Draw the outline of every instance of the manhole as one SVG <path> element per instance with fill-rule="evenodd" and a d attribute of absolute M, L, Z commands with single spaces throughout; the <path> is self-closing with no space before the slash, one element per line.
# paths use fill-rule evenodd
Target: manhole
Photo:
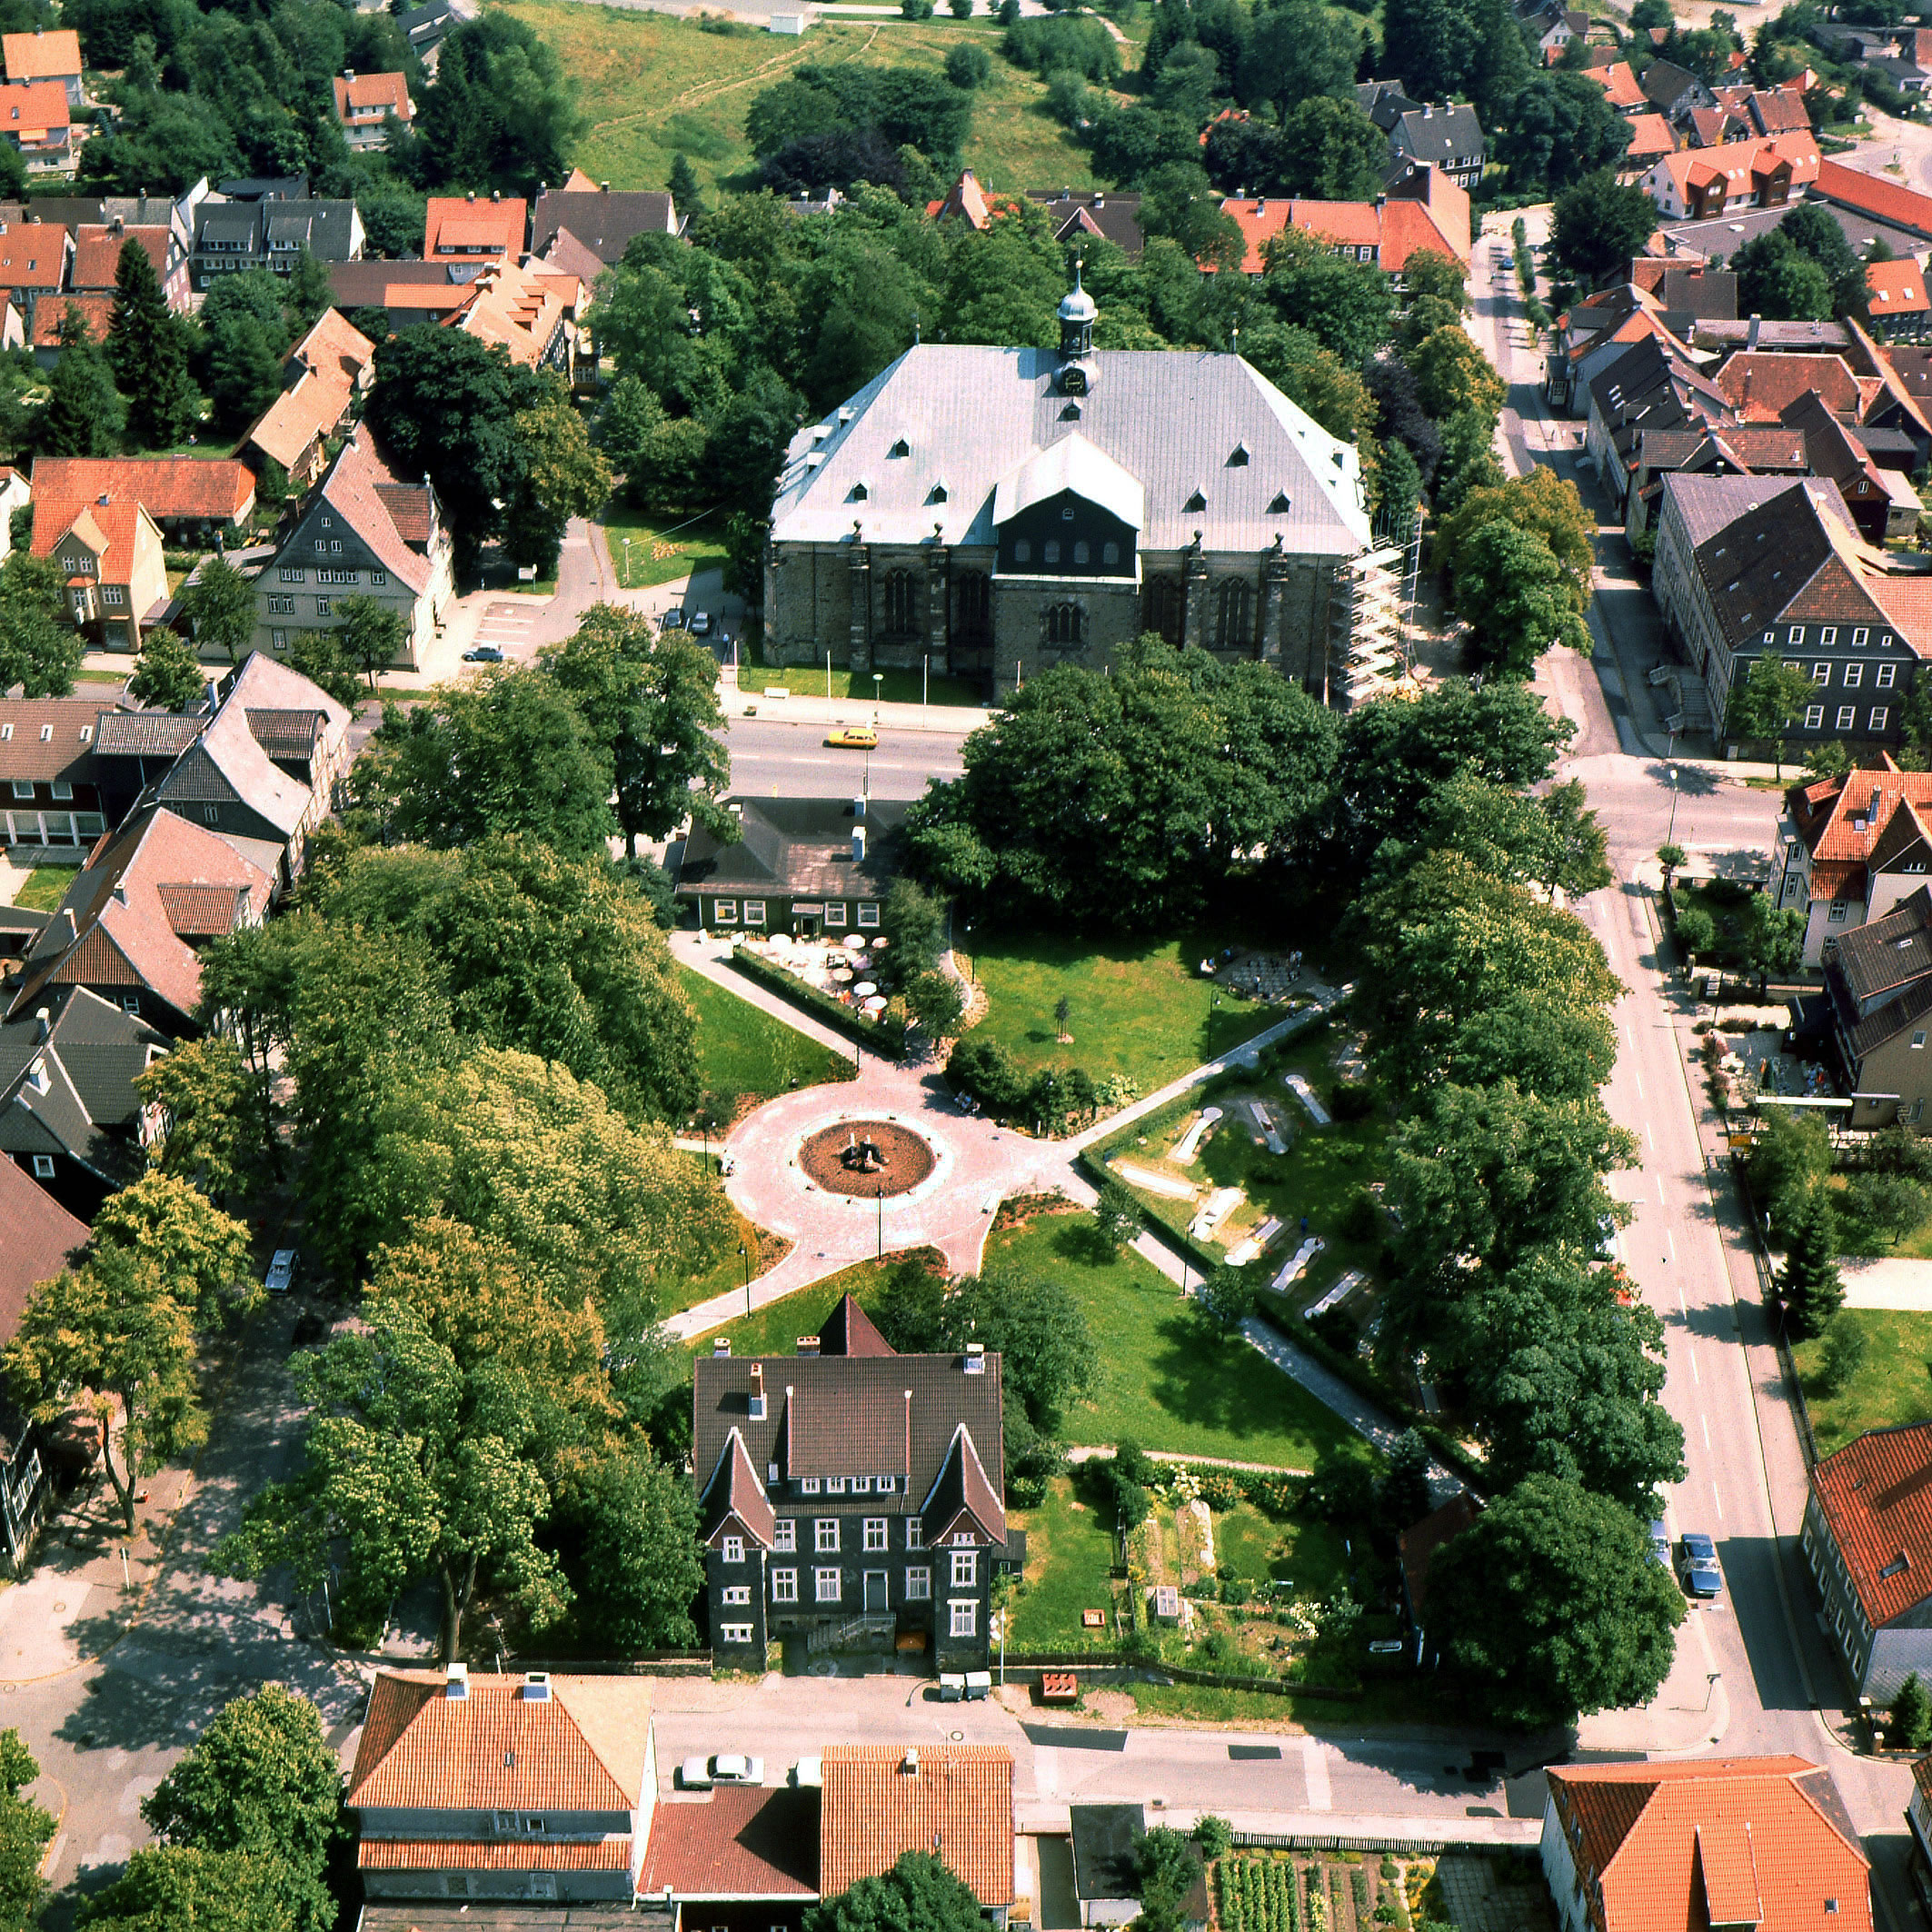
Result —
<path fill-rule="evenodd" d="M 53 1605 L 53 1608 L 55 1613 L 65 1612 L 68 1607 L 65 1601 L 57 1601 Z"/>
<path fill-rule="evenodd" d="M 957 1742 L 962 1741 L 964 1733 L 961 1730 L 955 1729 L 949 1733 L 949 1741 Z"/>

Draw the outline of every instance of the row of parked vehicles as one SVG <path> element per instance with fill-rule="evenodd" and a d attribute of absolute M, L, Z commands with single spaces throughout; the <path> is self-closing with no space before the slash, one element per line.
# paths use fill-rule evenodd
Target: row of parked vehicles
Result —
<path fill-rule="evenodd" d="M 1713 1538 L 1704 1532 L 1689 1531 L 1679 1539 L 1674 1565 L 1670 1537 L 1663 1519 L 1653 1519 L 1648 1526 L 1648 1539 L 1655 1559 L 1668 1570 L 1673 1569 L 1687 1594 L 1698 1600 L 1715 1600 L 1723 1595 L 1723 1578 Z"/>

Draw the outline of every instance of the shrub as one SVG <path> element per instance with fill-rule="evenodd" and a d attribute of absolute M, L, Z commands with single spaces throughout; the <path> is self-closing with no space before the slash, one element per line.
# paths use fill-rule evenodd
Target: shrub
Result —
<path fill-rule="evenodd" d="M 967 42 L 949 50 L 944 65 L 944 72 L 948 81 L 960 89 L 971 91 L 984 84 L 991 73 L 991 59 L 985 48 L 975 42 Z M 952 11 L 961 19 L 970 14 L 972 0 L 948 0 Z"/>
<path fill-rule="evenodd" d="M 946 1071 L 953 1085 L 969 1094 L 988 1113 L 1001 1118 L 1020 1112 L 1028 1100 L 1029 1085 L 1003 1048 L 995 1041 L 968 1037 L 958 1041 L 950 1053 Z"/>
<path fill-rule="evenodd" d="M 1336 1121 L 1341 1123 L 1359 1121 L 1369 1117 L 1375 1110 L 1376 1097 L 1373 1088 L 1366 1084 L 1338 1081 L 1331 1088 L 1329 1111 Z"/>
<path fill-rule="evenodd" d="M 1013 64 L 1041 75 L 1061 70 L 1077 73 L 1096 85 L 1108 85 L 1120 79 L 1122 60 L 1115 42 L 1098 17 L 1062 15 L 1031 20 L 1016 20 L 1007 27 L 1001 50 Z"/>
<path fill-rule="evenodd" d="M 1204 1855 L 1210 1859 L 1222 1857 L 1232 1846 L 1232 1828 L 1227 1820 L 1210 1814 L 1202 1816 L 1197 1822 L 1193 1835 Z"/>
<path fill-rule="evenodd" d="M 1686 953 L 1707 954 L 1716 947 L 1717 929 L 1713 916 L 1702 907 L 1689 906 L 1679 910 L 1675 923 L 1676 938 Z"/>
<path fill-rule="evenodd" d="M 1833 1396 L 1855 1379 L 1864 1364 L 1868 1351 L 1868 1339 L 1857 1316 L 1848 1310 L 1840 1310 L 1827 1327 L 1820 1353 L 1817 1379 L 1821 1392 Z"/>
<path fill-rule="evenodd" d="M 1380 1233 L 1382 1225 L 1380 1208 L 1376 1197 L 1365 1188 L 1355 1190 L 1347 1202 L 1339 1221 L 1338 1230 L 1343 1238 L 1359 1242 L 1373 1241 Z"/>
<path fill-rule="evenodd" d="M 1893 1748 L 1924 1749 L 1932 1740 L 1932 1702 L 1915 1671 L 1909 1675 L 1896 1694 L 1887 1728 L 1887 1744 Z"/>

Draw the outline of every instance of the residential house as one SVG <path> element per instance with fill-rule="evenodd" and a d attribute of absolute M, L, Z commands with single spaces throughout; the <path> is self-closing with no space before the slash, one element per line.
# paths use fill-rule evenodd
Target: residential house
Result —
<path fill-rule="evenodd" d="M 583 300 L 583 285 L 575 276 L 521 266 L 508 258 L 491 260 L 470 285 L 448 324 L 486 343 L 503 345 L 515 363 L 533 368 L 555 368 L 568 379 L 574 379 L 578 334 L 576 315 Z"/>
<path fill-rule="evenodd" d="M 1854 317 L 1847 317 L 1844 324 L 1850 337 L 1845 358 L 1860 383 L 1863 400 L 1858 414 L 1859 436 L 1875 460 L 1887 468 L 1915 472 L 1932 461 L 1932 418 L 1906 371 L 1926 369 L 1927 351 L 1901 344 L 1881 348 Z"/>
<path fill-rule="evenodd" d="M 304 173 L 290 175 L 229 178 L 219 181 L 211 198 L 218 202 L 259 204 L 267 201 L 309 201 L 312 197 L 309 175 Z"/>
<path fill-rule="evenodd" d="M 1904 473 L 1880 466 L 1868 452 L 1857 429 L 1833 414 L 1815 390 L 1799 397 L 1782 413 L 1782 424 L 1803 433 L 1809 473 L 1834 481 L 1860 535 L 1874 547 L 1909 536 L 1917 529 L 1923 506 Z"/>
<path fill-rule="evenodd" d="M 1708 149 L 1755 138 L 1757 133 L 1746 110 L 1730 108 L 1721 105 L 1711 107 L 1691 107 L 1681 116 L 1681 124 L 1686 146 L 1694 149 Z"/>
<path fill-rule="evenodd" d="M 893 801 L 826 799 L 762 800 L 746 795 L 728 802 L 741 836 L 729 845 L 695 822 L 686 839 L 675 873 L 675 897 L 693 909 L 699 926 L 718 931 L 784 932 L 816 936 L 823 932 L 877 932 L 885 893 L 897 870 L 897 848 L 906 807 Z"/>
<path fill-rule="evenodd" d="M 274 558 L 258 574 L 255 649 L 280 652 L 299 632 L 339 626 L 336 601 L 344 591 L 367 595 L 396 610 L 405 623 L 400 668 L 416 669 L 454 593 L 453 542 L 434 491 L 427 483 L 405 483 L 381 458 L 366 428 L 357 425 L 304 500 Z"/>
<path fill-rule="evenodd" d="M 1788 790 L 1769 889 L 1779 907 L 1798 911 L 1806 917 L 1804 964 L 1818 967 L 1827 940 L 1887 914 L 1923 883 L 1926 861 L 1922 827 L 1932 824 L 1932 774 L 1901 772 L 1888 756 L 1883 754 L 1840 778 L 1815 780 Z"/>
<path fill-rule="evenodd" d="M 7 84 L 58 83 L 70 106 L 84 105 L 82 55 L 76 29 L 46 29 L 0 35 L 0 62 L 4 62 L 5 76 Z"/>
<path fill-rule="evenodd" d="M 735 1358 L 725 1342 L 695 1364 L 693 1464 L 712 1654 L 721 1664 L 762 1669 L 771 1638 L 789 1635 L 812 1650 L 892 1647 L 900 1634 L 925 1638 L 942 1670 L 986 1668 L 993 1571 L 1023 1564 L 1023 1538 L 1009 1529 L 1004 1509 L 1001 1359 L 972 1345 L 961 1354 L 897 1355 L 848 1295 L 821 1335 L 801 1338 L 797 1356 Z"/>
<path fill-rule="evenodd" d="M 1654 327 L 1618 355 L 1608 360 L 1588 387 L 1588 404 L 1584 449 L 1619 518 L 1625 516 L 1639 438 L 1648 432 L 1662 429 L 1686 429 L 1728 424 L 1735 417 L 1724 395 L 1691 360 L 1686 345 Z"/>
<path fill-rule="evenodd" d="M 118 827 L 149 787 L 164 777 L 181 753 L 199 736 L 213 712 L 213 682 L 204 702 L 193 711 L 179 712 L 154 710 L 101 711 L 94 746 L 101 805 L 107 824 Z"/>
<path fill-rule="evenodd" d="M 423 256 L 424 260 L 502 256 L 512 262 L 520 260 L 524 251 L 529 206 L 522 198 L 503 199 L 499 193 L 482 200 L 473 192 L 465 196 L 429 197 L 426 205 Z"/>
<path fill-rule="evenodd" d="M 1554 65 L 1572 41 L 1586 39 L 1590 23 L 1587 13 L 1564 7 L 1559 0 L 1516 0 L 1513 10 L 1519 28 L 1543 65 Z"/>
<path fill-rule="evenodd" d="M 1408 113 L 1420 110 L 1425 104 L 1409 96 L 1404 83 L 1398 79 L 1358 83 L 1355 89 L 1356 102 L 1362 111 L 1386 135 L 1391 133 L 1398 121 Z"/>
<path fill-rule="evenodd" d="M 1867 264 L 1867 311 L 1876 340 L 1921 341 L 1932 328 L 1932 297 L 1928 297 L 1924 271 L 1917 260 L 1909 258 L 1871 262 Z"/>
<path fill-rule="evenodd" d="M 50 989 L 80 985 L 173 1040 L 199 1033 L 199 952 L 209 943 L 262 921 L 276 889 L 279 854 L 273 847 L 248 854 L 207 825 L 160 806 L 148 804 L 95 847 L 25 961 L 7 1016 L 17 1021 L 45 1002 Z"/>
<path fill-rule="evenodd" d="M 631 241 L 642 234 L 678 237 L 685 225 L 667 192 L 648 190 L 612 191 L 608 182 L 593 184 L 584 186 L 542 192 L 535 201 L 531 234 L 531 251 L 537 255 L 548 255 L 560 232 L 567 231 L 604 266 L 620 264 Z"/>
<path fill-rule="evenodd" d="M 1790 735 L 1801 740 L 1849 739 L 1877 744 L 1898 742 L 1902 703 L 1932 639 L 1932 579 L 1889 574 L 1885 556 L 1859 539 L 1837 485 L 1825 480 L 1674 475 L 1666 477 L 1652 580 L 1665 625 L 1704 684 L 1711 719 L 1725 719 L 1729 693 L 1757 657 L 1769 651 L 1807 665 L 1817 699 L 1789 723 Z"/>
<path fill-rule="evenodd" d="M 65 286 L 73 241 L 66 229 L 39 221 L 0 222 L 0 287 L 23 311 L 36 298 L 55 294 Z"/>
<path fill-rule="evenodd" d="M 1748 1926 L 1756 1932 L 1872 1932 L 1869 1868 L 1859 1837 L 1827 1770 L 1794 1756 L 1574 1765 L 1549 1768 L 1540 1856 L 1562 1932 L 1700 1932 Z"/>
<path fill-rule="evenodd" d="M 1451 102 L 1441 106 L 1429 105 L 1412 108 L 1397 117 L 1388 134 L 1392 154 L 1429 163 L 1464 191 L 1473 191 L 1479 184 L 1486 161 L 1486 138 L 1474 105 Z"/>
<path fill-rule="evenodd" d="M 159 1118 L 143 1108 L 134 1081 L 172 1045 L 168 1037 L 82 985 L 49 987 L 35 1007 L 0 1024 L 0 1151 L 77 1218 L 90 1222 L 107 1196 L 138 1179 L 146 1168 L 145 1148 L 159 1131 Z"/>
<path fill-rule="evenodd" d="M 1145 1812 L 1141 1805 L 1127 1803 L 1074 1803 L 1069 1811 L 1073 1887 L 1081 1927 L 1116 1927 L 1129 1925 L 1140 1916 L 1140 1853 L 1146 1832 Z M 1205 1932 L 1209 1916 L 1205 1867 L 1190 1840 L 1187 1848 L 1197 1868 L 1195 1881 L 1180 1904 L 1179 1917 L 1184 1932 Z"/>
<path fill-rule="evenodd" d="M 85 849 L 107 829 L 101 799 L 101 773 L 95 747 L 97 725 L 105 713 L 98 698 L 20 699 L 0 695 L 0 842 L 9 848 Z"/>
<path fill-rule="evenodd" d="M 1932 197 L 1906 187 L 1882 175 L 1861 172 L 1828 156 L 1822 158 L 1810 188 L 1817 198 L 1852 209 L 1919 238 L 1921 245 L 1932 242 Z"/>
<path fill-rule="evenodd" d="M 1736 275 L 1638 257 L 1630 264 L 1630 280 L 1574 301 L 1559 319 L 1551 349 L 1546 359 L 1546 392 L 1552 403 L 1567 406 L 1573 398 L 1587 399 L 1589 386 L 1618 355 L 1645 338 L 1654 337 L 1665 347 L 1689 361 L 1713 326 L 1736 317 Z"/>
<path fill-rule="evenodd" d="M 8 304 L 6 316 L 23 315 L 23 325 L 18 342 L 11 341 L 6 345 L 27 347 L 37 367 L 50 372 L 57 363 L 61 347 L 61 329 L 71 313 L 85 324 L 91 341 L 105 342 L 112 320 L 114 301 L 112 294 L 28 296 L 24 312 Z"/>
<path fill-rule="evenodd" d="M 1870 1430 L 1814 1465 L 1800 1541 L 1822 1598 L 1822 1620 L 1839 1652 L 1852 1692 L 1863 1703 L 1885 1708 L 1908 1674 L 1932 1677 L 1932 1423 L 1917 1423 Z M 1926 894 L 1920 893 L 1911 955 L 1923 966 L 1932 941 L 1926 932 Z M 1841 950 L 1857 944 L 1856 935 L 1833 942 Z M 1884 923 L 1887 928 L 1907 911 L 1903 906 Z"/>
<path fill-rule="evenodd" d="M 149 194 L 96 196 L 36 195 L 23 204 L 0 203 L 0 223 L 65 229 L 76 243 L 82 230 L 105 227 L 122 231 L 162 227 L 169 232 L 165 271 L 156 263 L 170 307 L 179 314 L 189 307 L 195 211 L 214 195 L 204 176 L 177 196 Z"/>
<path fill-rule="evenodd" d="M 326 462 L 327 441 L 337 433 L 359 399 L 373 384 L 375 345 L 347 322 L 337 309 L 330 308 L 293 350 L 284 367 L 283 391 L 245 435 L 237 453 L 258 471 L 267 463 L 277 463 L 298 490 L 313 483 Z"/>
<path fill-rule="evenodd" d="M 28 176 L 72 173 L 75 164 L 68 96 L 59 80 L 0 84 L 0 136 L 20 154 Z"/>
<path fill-rule="evenodd" d="M 1907 231 L 1837 204 L 1808 195 L 1773 205 L 1759 206 L 1741 202 L 1728 204 L 1724 214 L 1705 220 L 1668 218 L 1654 233 L 1646 249 L 1650 255 L 1694 264 L 1700 261 L 1720 267 L 1748 244 L 1781 227 L 1792 207 L 1800 205 L 1820 209 L 1838 226 L 1855 253 L 1866 257 L 1879 239 L 1897 255 L 1923 250 L 1925 243 Z M 1813 324 L 1828 330 L 1835 324 Z"/>
<path fill-rule="evenodd" d="M 1843 1124 L 1857 1130 L 1875 1130 L 1903 1122 L 1920 1134 L 1932 1130 L 1925 1110 L 1932 1088 L 1927 1047 L 1932 1011 L 1932 897 L 1924 881 L 1929 848 L 1918 812 L 1907 802 L 1889 815 L 1888 838 L 1874 843 L 1867 871 L 1887 882 L 1918 881 L 1910 893 L 1886 913 L 1829 936 L 1823 942 L 1821 962 L 1842 1090 L 1852 1096 L 1852 1107 Z M 1838 1622 L 1839 1641 L 1862 1651 L 1871 1636 L 1868 1614 L 1853 1603 L 1853 1629 Z M 1874 774 L 1854 772 L 1849 777 L 1863 785 Z M 1883 778 L 1872 786 L 1875 802 L 1882 795 Z M 1833 1580 L 1820 1578 L 1829 1596 Z M 1847 1662 L 1864 1663 L 1847 1651 Z"/>
<path fill-rule="evenodd" d="M 283 275 L 292 272 L 303 251 L 323 264 L 360 260 L 366 237 L 354 200 L 285 199 L 271 197 L 251 201 L 204 201 L 195 210 L 191 270 L 194 285 L 204 290 L 218 275 L 264 267 Z"/>
<path fill-rule="evenodd" d="M 10 1159 L 0 1158 L 0 1347 L 15 1339 L 35 1290 L 65 1270 L 87 1240 L 90 1230 Z M 44 1513 L 48 1483 L 41 1452 L 40 1429 L 8 1399 L 0 1399 L 0 1566 L 16 1577 L 30 1549 Z"/>
<path fill-rule="evenodd" d="M 961 221 L 978 232 L 982 232 L 991 221 L 991 207 L 972 170 L 964 168 L 945 196 L 937 202 L 928 202 L 926 212 L 929 217 L 941 222 Z"/>
<path fill-rule="evenodd" d="M 158 802 L 224 834 L 279 848 L 278 879 L 285 886 L 303 871 L 307 836 L 333 806 L 335 784 L 346 769 L 349 712 L 307 679 L 257 651 L 223 684 L 215 713 L 154 789 Z"/>
<path fill-rule="evenodd" d="M 1619 114 L 1632 117 L 1652 111 L 1650 104 L 1628 61 L 1613 60 L 1601 66 L 1588 70 L 1589 76 L 1602 86 L 1607 103 Z"/>
<path fill-rule="evenodd" d="M 703 1794 L 670 1793 L 654 1810 L 638 1898 L 670 1909 L 670 1932 L 709 1932 L 716 1927 L 731 1932 L 800 1932 L 805 1911 L 818 1901 L 820 1791 L 803 1781 L 796 1788 L 721 1785 Z M 921 1747 L 922 1758 L 935 1748 Z"/>
<path fill-rule="evenodd" d="M 363 75 L 346 71 L 333 82 L 336 117 L 351 152 L 383 151 L 388 144 L 391 118 L 406 128 L 413 118 L 415 110 L 408 92 L 407 76 L 400 72 Z"/>
<path fill-rule="evenodd" d="M 1867 393 L 1843 356 L 1751 349 L 1731 355 L 1716 373 L 1714 386 L 1744 423 L 1781 422 L 1786 410 L 1807 394 L 1817 394 L 1830 413 L 1856 422 L 1864 406 Z"/>
<path fill-rule="evenodd" d="M 1044 207 L 1056 241 L 1063 245 L 1085 237 L 1110 242 L 1131 259 L 1139 260 L 1144 252 L 1145 241 L 1139 216 L 1140 196 L 1138 192 L 1060 190 L 1029 190 L 1027 199 Z"/>
<path fill-rule="evenodd" d="M 329 274 L 334 307 L 367 322 L 371 311 L 383 310 L 385 330 L 391 334 L 418 324 L 442 325 L 462 309 L 476 279 L 499 257 L 485 257 L 464 261 L 453 258 L 433 262 L 367 260 L 330 265 Z"/>
<path fill-rule="evenodd" d="M 175 227 L 166 223 L 131 226 L 117 216 L 103 224 L 78 224 L 74 230 L 75 249 L 70 270 L 69 291 L 77 295 L 113 296 L 122 253 L 130 244 L 140 246 L 149 257 L 171 309 L 182 313 L 188 305 L 189 278 L 187 252 Z"/>
<path fill-rule="evenodd" d="M 344 1798 L 358 1827 L 357 1865 L 364 1896 L 373 1906 L 392 1900 L 609 1902 L 629 1906 L 634 1894 L 658 1801 L 651 1680 L 634 1676 L 472 1675 L 457 1662 L 444 1670 L 378 1670 Z"/>
<path fill-rule="evenodd" d="M 1729 112 L 1747 115 L 1753 132 L 1763 136 L 1808 133 L 1812 127 L 1801 90 L 1789 85 L 1768 88 L 1728 86 L 1715 90 L 1718 105 Z"/>
<path fill-rule="evenodd" d="M 1467 193 L 1438 170 L 1429 170 L 1434 179 L 1429 199 L 1392 194 L 1370 203 L 1333 203 L 1289 198 L 1227 197 L 1220 206 L 1238 225 L 1247 244 L 1241 272 L 1257 276 L 1265 270 L 1268 244 L 1290 226 L 1315 235 L 1346 258 L 1371 264 L 1399 279 L 1413 254 L 1428 251 L 1446 256 L 1468 270 L 1470 255 Z"/>
<path fill-rule="evenodd" d="M 170 543 L 181 547 L 200 547 L 240 532 L 254 513 L 256 481 L 245 464 L 234 460 L 174 457 L 78 458 L 42 455 L 35 460 L 32 481 L 37 526 L 44 513 L 53 527 L 65 527 L 81 507 L 107 499 L 137 503 Z"/>
<path fill-rule="evenodd" d="M 144 632 L 161 623 L 169 603 L 163 536 L 157 524 L 134 498 L 105 492 L 94 501 L 77 504 L 70 499 L 57 506 L 35 502 L 32 553 L 55 558 L 64 572 L 75 627 L 103 643 L 137 652 Z"/>
<path fill-rule="evenodd" d="M 1651 429 L 1641 432 L 1637 443 L 1626 506 L 1626 533 L 1633 539 L 1653 526 L 1665 474 L 1756 475 L 1803 475 L 1811 473 L 1804 432 L 1780 424 Z"/>
<path fill-rule="evenodd" d="M 1626 182 L 1646 176 L 1661 160 L 1678 151 L 1678 141 L 1669 123 L 1660 114 L 1642 113 L 1628 116 L 1631 129 L 1629 141 L 1615 166 L 1620 181 Z"/>
<path fill-rule="evenodd" d="M 426 0 L 424 5 L 399 9 L 396 16 L 409 43 L 432 77 L 436 74 L 442 44 L 454 29 L 477 17 L 481 10 L 474 0 Z"/>
<path fill-rule="evenodd" d="M 1675 124 L 1694 109 L 1717 107 L 1717 98 L 1710 87 L 1691 72 L 1667 60 L 1654 60 L 1638 77 L 1639 89 L 1653 109 Z"/>
<path fill-rule="evenodd" d="M 1711 149 L 1686 149 L 1660 158 L 1640 180 L 1666 220 L 1705 221 L 1740 205 L 1779 206 L 1816 179 L 1821 164 L 1815 136 L 1808 134 L 1788 134 L 1734 143 Z"/>

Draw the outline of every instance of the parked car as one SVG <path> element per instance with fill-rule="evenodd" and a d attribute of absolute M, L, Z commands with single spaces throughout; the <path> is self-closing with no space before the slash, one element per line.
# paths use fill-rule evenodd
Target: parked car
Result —
<path fill-rule="evenodd" d="M 464 662 L 489 663 L 500 663 L 504 662 L 504 654 L 501 649 L 493 645 L 479 645 L 463 654 Z"/>
<path fill-rule="evenodd" d="M 296 1250 L 282 1250 L 274 1252 L 264 1278 L 264 1289 L 272 1295 L 284 1295 L 292 1292 L 299 1257 Z"/>
<path fill-rule="evenodd" d="M 823 742 L 829 747 L 867 749 L 876 748 L 879 741 L 877 732 L 869 727 L 846 727 L 835 730 L 827 736 Z"/>
<path fill-rule="evenodd" d="M 752 1785 L 762 1785 L 763 1781 L 763 1765 L 762 1758 L 733 1754 L 713 1756 L 711 1761 L 711 1773 L 713 1782 Z"/>
<path fill-rule="evenodd" d="M 1688 1594 L 1697 1598 L 1714 1599 L 1722 1595 L 1723 1579 L 1713 1539 L 1702 1532 L 1687 1532 L 1681 1539 L 1678 1569 L 1682 1584 Z"/>
<path fill-rule="evenodd" d="M 680 1788 L 690 1790 L 710 1789 L 712 1784 L 708 1759 L 702 1757 L 693 1757 L 682 1760 L 678 1770 L 677 1782 Z"/>
<path fill-rule="evenodd" d="M 661 629 L 664 631 L 679 630 L 684 628 L 685 621 L 685 613 L 681 606 L 672 606 L 665 612 L 661 621 Z"/>
<path fill-rule="evenodd" d="M 708 613 L 701 610 L 691 613 L 687 620 L 686 627 L 692 636 L 705 637 L 710 633 L 712 619 Z"/>
<path fill-rule="evenodd" d="M 1648 1534 L 1651 1551 L 1656 1560 L 1667 1569 L 1671 1568 L 1670 1541 L 1666 1525 L 1662 1519 L 1653 1519 L 1649 1522 Z"/>

